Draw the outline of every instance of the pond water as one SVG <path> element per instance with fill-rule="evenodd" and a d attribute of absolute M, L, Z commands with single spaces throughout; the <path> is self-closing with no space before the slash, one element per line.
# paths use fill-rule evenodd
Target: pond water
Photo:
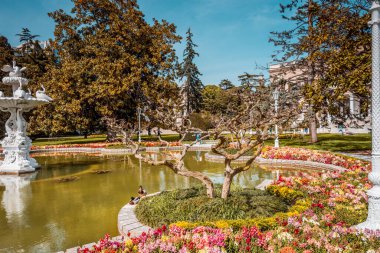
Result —
<path fill-rule="evenodd" d="M 55 155 L 51 154 L 47 156 L 35 156 L 42 168 L 36 173 L 20 177 L 10 176 L 0 176 L 0 252 L 54 252 L 96 241 L 107 233 L 113 236 L 118 235 L 117 224 L 117 215 L 121 207 L 127 203 L 131 196 L 135 196 L 139 185 L 143 185 L 146 190 L 150 193 L 178 188 L 184 188 L 194 185 L 196 181 L 175 175 L 167 168 L 162 166 L 149 166 L 130 156 L 120 156 L 70 155 Z M 205 172 L 216 183 L 221 183 L 223 179 L 223 164 L 204 161 L 204 152 L 189 152 L 185 159 L 185 164 L 191 169 Z M 277 176 L 274 170 L 259 167 L 255 167 L 248 171 L 240 174 L 235 179 L 234 183 L 245 187 L 258 185 L 265 179 L 272 179 Z M 298 172 L 290 170 L 281 170 L 281 175 L 288 175 Z M 62 183 L 62 178 L 73 177 L 77 180 Z M 101 170 L 110 170 L 110 173 L 98 174 L 93 172 Z"/>

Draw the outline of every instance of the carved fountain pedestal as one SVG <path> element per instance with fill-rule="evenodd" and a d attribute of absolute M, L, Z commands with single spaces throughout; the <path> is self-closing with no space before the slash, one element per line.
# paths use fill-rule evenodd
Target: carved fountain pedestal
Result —
<path fill-rule="evenodd" d="M 14 63 L 13 66 L 14 71 L 9 70 L 11 76 L 2 78 L 3 84 L 12 86 L 13 92 L 13 97 L 5 97 L 1 91 L 0 94 L 0 109 L 1 111 L 10 113 L 10 118 L 5 122 L 6 136 L 1 142 L 3 150 L 4 158 L 0 165 L 0 174 L 19 174 L 32 172 L 36 170 L 39 166 L 35 159 L 31 158 L 29 154 L 32 142 L 30 138 L 26 135 L 27 123 L 22 114 L 40 105 L 49 103 L 49 96 L 44 95 L 44 91 L 37 93 L 37 98 L 33 97 L 30 93 L 25 92 L 22 87 L 28 84 L 28 80 L 22 77 L 20 69 Z"/>

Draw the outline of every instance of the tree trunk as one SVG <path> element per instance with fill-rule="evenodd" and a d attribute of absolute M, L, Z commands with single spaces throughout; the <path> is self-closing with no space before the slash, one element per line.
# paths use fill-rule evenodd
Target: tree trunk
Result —
<path fill-rule="evenodd" d="M 310 127 L 311 143 L 315 143 L 318 141 L 317 136 L 317 125 L 315 112 L 313 106 L 312 99 L 309 104 L 310 108 Z M 308 56 L 309 58 L 307 64 L 308 62 L 308 85 L 311 86 L 315 80 L 315 64 L 310 58 L 314 51 L 314 50 L 311 44 L 308 51 Z M 308 13 L 308 35 L 311 36 L 313 29 L 313 15 L 310 9 L 313 5 L 313 0 L 308 0 L 308 4 L 309 8 Z"/>
<path fill-rule="evenodd" d="M 222 199 L 227 199 L 230 193 L 230 190 L 233 178 L 235 174 L 235 171 L 232 169 L 231 164 L 231 160 L 227 159 L 225 159 L 225 170 L 224 179 L 221 196 Z"/>
<path fill-rule="evenodd" d="M 127 145 L 128 141 L 128 135 L 126 131 L 122 131 L 123 136 L 123 140 L 122 141 L 124 145 Z"/>
<path fill-rule="evenodd" d="M 311 143 L 316 143 L 318 141 L 317 134 L 317 124 L 315 114 L 314 112 L 310 119 L 310 129 Z"/>
<path fill-rule="evenodd" d="M 176 173 L 183 176 L 188 177 L 194 178 L 202 182 L 202 183 L 206 188 L 206 192 L 208 197 L 210 198 L 214 198 L 214 185 L 210 178 L 206 176 L 202 173 L 201 172 L 182 170 L 180 170 Z"/>
<path fill-rule="evenodd" d="M 225 175 L 222 189 L 221 198 L 223 199 L 227 199 L 230 193 L 230 190 L 234 174 L 232 174 L 228 172 L 226 172 Z"/>
<path fill-rule="evenodd" d="M 107 133 L 106 141 L 109 142 L 114 142 L 117 136 L 115 132 L 111 130 L 108 130 Z"/>

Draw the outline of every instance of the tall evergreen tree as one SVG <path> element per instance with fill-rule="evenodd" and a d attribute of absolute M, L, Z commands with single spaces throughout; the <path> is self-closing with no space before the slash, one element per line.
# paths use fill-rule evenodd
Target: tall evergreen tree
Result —
<path fill-rule="evenodd" d="M 239 76 L 238 75 L 239 80 L 241 83 L 241 87 L 245 89 L 251 89 L 253 90 L 257 88 L 255 87 L 260 87 L 265 85 L 265 80 L 263 74 L 250 74 L 246 72 L 245 73 Z"/>
<path fill-rule="evenodd" d="M 29 29 L 27 28 L 22 28 L 22 30 L 20 34 L 15 34 L 20 37 L 20 42 L 25 43 L 31 43 L 38 37 L 40 36 L 38 35 L 33 35 Z"/>
<path fill-rule="evenodd" d="M 183 55 L 184 59 L 179 69 L 179 76 L 186 79 L 182 87 L 182 94 L 186 111 L 185 113 L 190 113 L 194 111 L 199 112 L 201 108 L 202 102 L 202 90 L 204 86 L 199 78 L 201 74 L 199 71 L 197 66 L 194 62 L 195 57 L 200 56 L 195 50 L 196 45 L 192 39 L 193 35 L 191 32 L 190 27 L 187 32 L 186 42 L 186 47 Z"/>
<path fill-rule="evenodd" d="M 230 80 L 226 79 L 224 79 L 219 83 L 219 87 L 224 90 L 227 90 L 232 88 L 235 87 Z"/>
<path fill-rule="evenodd" d="M 28 53 L 33 50 L 34 44 L 38 43 L 39 42 L 35 39 L 39 37 L 39 35 L 32 34 L 30 30 L 27 28 L 22 28 L 22 29 L 21 33 L 15 35 L 19 37 L 19 41 L 22 43 L 21 46 L 18 51 L 19 51 L 20 54 Z"/>
<path fill-rule="evenodd" d="M 49 65 L 57 62 L 56 57 L 48 43 L 45 45 L 49 45 L 46 48 L 41 46 L 40 42 L 36 39 L 40 35 L 35 35 L 27 28 L 22 28 L 21 34 L 17 34 L 22 45 L 15 49 L 16 53 L 16 60 L 18 65 L 25 67 L 27 67 L 26 76 L 30 81 L 31 85 L 27 87 L 34 89 L 40 88 L 36 86 L 38 84 L 39 80 L 47 71 Z"/>

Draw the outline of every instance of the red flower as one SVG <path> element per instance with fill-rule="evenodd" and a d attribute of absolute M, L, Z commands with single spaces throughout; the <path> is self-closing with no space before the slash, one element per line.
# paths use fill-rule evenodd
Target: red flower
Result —
<path fill-rule="evenodd" d="M 280 253 L 296 253 L 296 251 L 291 247 L 284 247 L 280 249 Z"/>

